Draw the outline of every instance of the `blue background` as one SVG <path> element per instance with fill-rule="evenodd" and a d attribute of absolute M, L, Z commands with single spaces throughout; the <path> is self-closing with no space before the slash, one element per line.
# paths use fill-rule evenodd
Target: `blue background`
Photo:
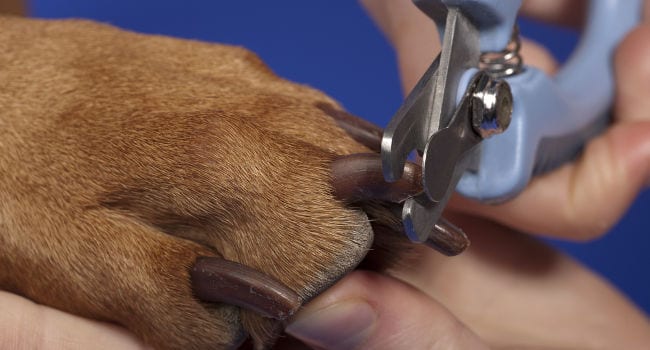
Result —
<path fill-rule="evenodd" d="M 30 3 L 32 16 L 52 18 L 73 17 L 91 18 L 137 31 L 240 45 L 255 51 L 278 75 L 321 89 L 339 101 L 351 112 L 384 126 L 399 106 L 402 98 L 393 51 L 355 0 L 217 1 L 105 0 L 34 0 Z M 603 275 L 615 284 L 648 313 L 650 308 L 650 237 L 647 233 L 650 222 L 650 192 L 646 191 L 639 198 L 619 224 L 605 237 L 589 244 L 553 243 Z M 528 21 L 522 21 L 521 28 L 524 35 L 543 43 L 561 60 L 566 58 L 576 42 L 576 34 L 569 30 L 549 27 Z"/>

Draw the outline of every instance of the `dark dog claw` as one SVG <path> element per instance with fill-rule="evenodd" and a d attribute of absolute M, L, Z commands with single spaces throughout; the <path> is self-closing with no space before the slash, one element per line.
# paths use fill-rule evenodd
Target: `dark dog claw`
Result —
<path fill-rule="evenodd" d="M 413 163 L 406 163 L 403 177 L 398 181 L 390 183 L 386 182 L 383 178 L 381 156 L 377 154 L 363 154 L 359 153 L 337 158 L 332 162 L 332 181 L 335 197 L 346 202 L 351 202 L 369 200 L 380 200 L 398 203 L 422 191 L 421 167 Z"/>
<path fill-rule="evenodd" d="M 449 256 L 454 256 L 460 254 L 470 245 L 470 241 L 466 234 L 459 228 L 454 225 L 444 218 L 441 217 L 434 228 L 426 242 L 426 244 L 443 254 Z"/>
<path fill-rule="evenodd" d="M 199 257 L 191 273 L 192 284 L 195 295 L 204 302 L 216 302 L 230 304 L 254 311 L 265 317 L 281 320 L 288 318 L 301 306 L 301 298 L 291 289 L 281 282 L 259 271 L 235 262 L 215 257 Z"/>
<path fill-rule="evenodd" d="M 358 142 L 364 145 L 373 151 L 379 153 L 381 149 L 381 143 L 383 132 L 382 128 L 368 121 L 353 115 L 327 104 L 322 103 L 315 105 L 320 109 L 332 117 L 340 127 L 346 131 L 348 135 Z"/>

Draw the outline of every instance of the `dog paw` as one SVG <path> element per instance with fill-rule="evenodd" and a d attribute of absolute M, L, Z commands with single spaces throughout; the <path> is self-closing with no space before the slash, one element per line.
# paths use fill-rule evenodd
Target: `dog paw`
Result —
<path fill-rule="evenodd" d="M 121 324 L 158 349 L 196 349 L 236 347 L 249 334 L 261 348 L 276 336 L 282 319 L 358 265 L 373 244 L 373 230 L 367 212 L 376 223 L 392 226 L 394 218 L 382 195 L 401 197 L 414 191 L 408 184 L 381 190 L 378 196 L 360 199 L 348 180 L 338 181 L 332 167 L 344 163 L 343 174 L 351 168 L 340 156 L 371 151 L 381 131 L 342 112 L 335 102 L 319 92 L 275 77 L 254 55 L 240 48 L 130 33 L 107 26 L 81 21 L 42 21 L 1 18 L 0 43 L 12 49 L 0 55 L 0 75 L 6 88 L 0 91 L 3 108 L 0 115 L 0 170 L 4 175 L 0 183 L 0 287 L 72 313 Z"/>

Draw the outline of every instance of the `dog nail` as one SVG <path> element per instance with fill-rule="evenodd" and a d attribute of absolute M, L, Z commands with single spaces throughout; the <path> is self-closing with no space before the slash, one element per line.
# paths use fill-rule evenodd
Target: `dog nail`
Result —
<path fill-rule="evenodd" d="M 351 202 L 369 200 L 380 200 L 392 202 L 400 202 L 422 191 L 421 170 L 420 166 L 412 163 L 407 163 L 404 170 L 404 175 L 400 180 L 390 183 L 386 182 L 383 177 L 381 157 L 379 154 L 353 154 L 335 159 L 332 163 L 332 182 L 335 197 L 346 202 Z"/>
<path fill-rule="evenodd" d="M 306 309 L 300 312 L 292 323 L 286 329 L 287 333 L 299 339 L 312 347 L 320 349 L 354 349 L 363 343 L 372 330 L 377 318 L 376 311 L 366 302 L 358 300 L 344 301 L 321 309 L 313 310 Z"/>
<path fill-rule="evenodd" d="M 438 222 L 437 222 L 433 231 L 426 242 L 426 244 L 445 255 L 450 256 L 454 256 L 459 254 L 465 250 L 470 245 L 470 241 L 464 232 L 459 228 L 443 218 L 440 218 Z"/>
<path fill-rule="evenodd" d="M 316 106 L 334 119 L 339 127 L 345 130 L 348 135 L 358 142 L 364 145 L 373 151 L 379 153 L 381 149 L 381 143 L 383 132 L 382 128 L 370 122 L 336 108 L 331 105 L 323 103 L 318 103 Z"/>
<path fill-rule="evenodd" d="M 292 315 L 301 306 L 301 299 L 295 292 L 281 282 L 268 275 L 238 263 L 215 257 L 199 257 L 191 271 L 192 284 L 195 295 L 201 300 L 207 302 L 218 302 L 230 304 L 254 311 L 265 317 L 282 320 Z"/>

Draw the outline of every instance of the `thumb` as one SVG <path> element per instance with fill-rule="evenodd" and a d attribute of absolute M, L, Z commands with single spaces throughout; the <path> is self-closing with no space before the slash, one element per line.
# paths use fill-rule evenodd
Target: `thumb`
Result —
<path fill-rule="evenodd" d="M 444 307 L 420 291 L 396 279 L 370 272 L 355 271 L 302 309 L 287 328 L 286 332 L 316 349 L 480 349 L 488 348 L 475 334 L 459 321 Z"/>
<path fill-rule="evenodd" d="M 616 117 L 622 121 L 645 121 L 650 120 L 650 71 L 650 23 L 644 23 L 632 31 L 621 44 L 616 55 L 615 66 L 617 78 L 617 95 L 615 107 L 616 111 Z"/>

